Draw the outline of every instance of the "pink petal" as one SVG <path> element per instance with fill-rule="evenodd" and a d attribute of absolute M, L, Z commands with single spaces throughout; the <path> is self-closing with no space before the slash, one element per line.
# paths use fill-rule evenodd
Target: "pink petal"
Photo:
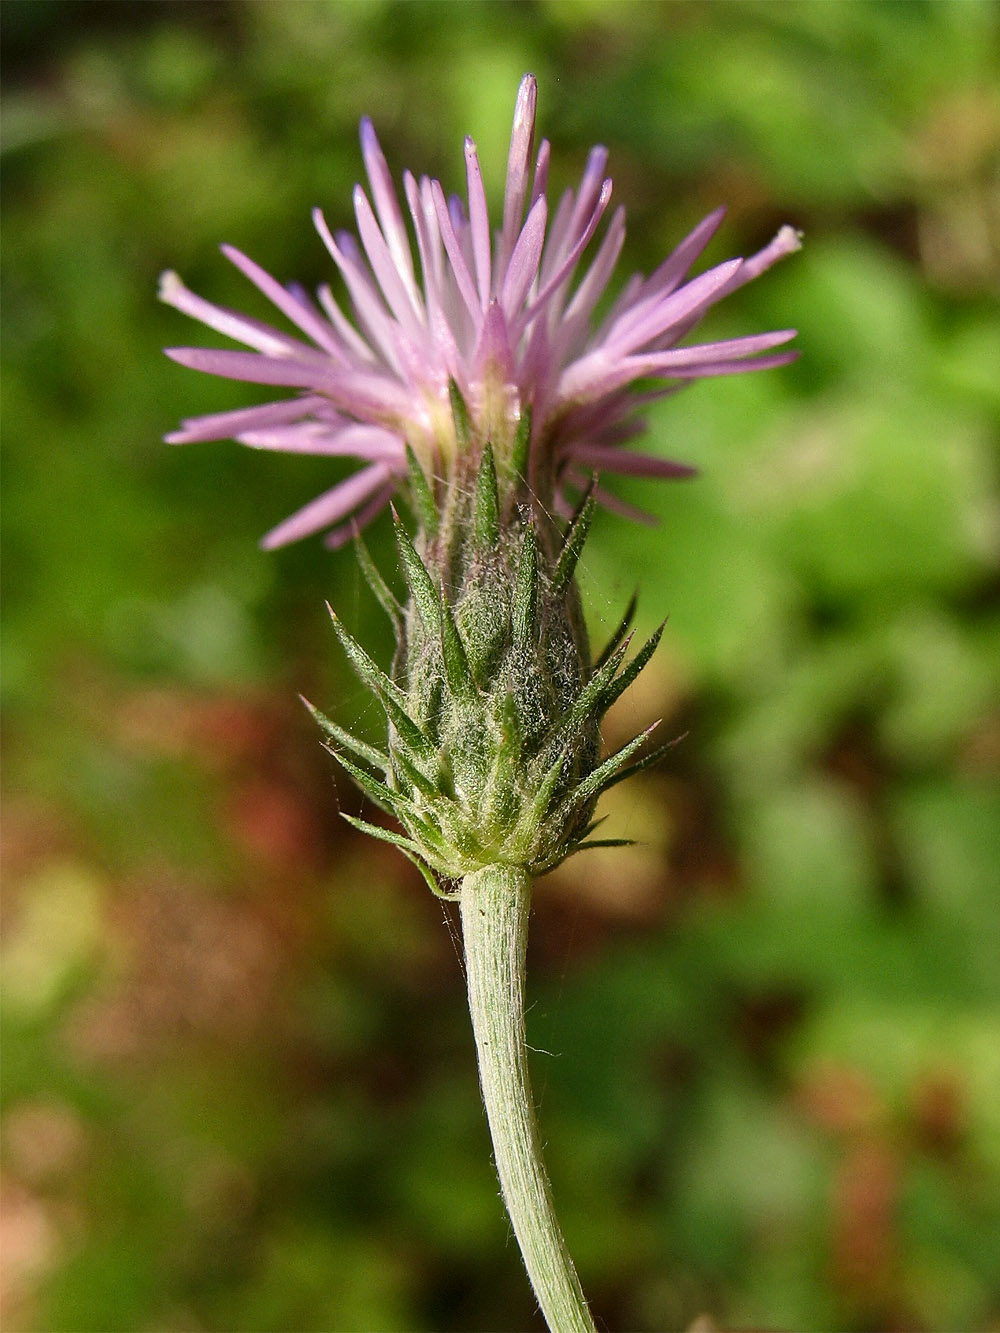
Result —
<path fill-rule="evenodd" d="M 469 219 L 474 263 L 480 300 L 485 311 L 491 294 L 491 251 L 489 218 L 480 165 L 475 145 L 471 138 L 466 137 L 465 145 L 469 207 Z"/>
<path fill-rule="evenodd" d="M 669 295 L 653 297 L 638 301 L 632 309 L 624 311 L 603 340 L 605 348 L 617 355 L 628 354 L 655 338 L 660 337 L 671 327 L 680 325 L 692 316 L 697 317 L 719 298 L 743 263 L 742 259 L 734 259 L 720 264 L 700 275 Z"/>
<path fill-rule="evenodd" d="M 500 294 L 500 299 L 509 320 L 517 314 L 532 283 L 536 278 L 544 240 L 547 215 L 546 198 L 540 197 L 533 206 L 515 246 Z"/>
<path fill-rule="evenodd" d="M 392 323 L 382 297 L 378 294 L 363 266 L 360 254 L 352 238 L 341 232 L 339 245 L 330 232 L 319 208 L 313 211 L 314 225 L 341 273 L 345 282 L 359 322 L 386 362 L 393 364 L 394 349 Z"/>
<path fill-rule="evenodd" d="M 633 367 L 636 376 L 658 373 L 671 374 L 675 368 L 745 357 L 782 345 L 796 336 L 796 330 L 782 330 L 710 343 L 637 354 L 623 359 L 623 363 Z"/>
<path fill-rule="evenodd" d="M 529 323 L 543 308 L 560 286 L 570 277 L 584 250 L 589 243 L 610 200 L 612 189 L 612 183 L 609 178 L 604 184 L 597 202 L 585 228 L 580 234 L 561 264 L 551 276 L 547 278 L 540 292 L 533 299 L 525 313 L 524 324 Z"/>
<path fill-rule="evenodd" d="M 415 292 L 415 284 L 411 250 L 397 196 L 388 167 L 371 120 L 366 116 L 360 123 L 360 135 L 363 157 L 378 217 L 395 265 L 411 290 Z"/>
<path fill-rule="evenodd" d="M 263 549 L 272 550 L 291 543 L 333 525 L 355 510 L 377 490 L 385 486 L 391 475 L 388 468 L 382 463 L 377 463 L 355 474 L 312 501 L 265 535 L 260 544 Z"/>
<path fill-rule="evenodd" d="M 443 264 L 441 239 L 428 189 L 421 192 L 411 172 L 404 174 L 404 188 L 414 227 L 423 278 L 424 293 L 428 314 L 428 322 L 433 331 L 435 321 L 441 316 L 443 305 L 442 280 Z"/>
<path fill-rule="evenodd" d="M 799 353 L 796 349 L 791 351 L 764 356 L 715 362 L 707 361 L 692 366 L 669 370 L 664 373 L 670 377 L 685 378 L 699 378 L 743 373 L 776 368 L 789 364 L 798 359 Z"/>
<path fill-rule="evenodd" d="M 278 282 L 257 264 L 233 246 L 223 244 L 220 248 L 225 257 L 232 263 L 293 323 L 322 348 L 339 360 L 343 360 L 343 353 L 330 327 L 313 311 L 296 299 Z"/>
<path fill-rule="evenodd" d="M 378 461 L 401 466 L 405 461 L 404 447 L 399 436 L 378 427 L 359 424 L 330 424 L 318 422 L 307 422 L 299 424 L 247 431 L 238 436 L 239 443 L 254 448 L 319 456 L 351 456 L 373 462 Z"/>
<path fill-rule="evenodd" d="M 421 312 L 416 304 L 415 293 L 404 279 L 395 263 L 377 223 L 366 195 L 359 185 L 354 190 L 355 211 L 360 236 L 372 270 L 390 309 L 397 320 L 404 326 L 411 337 L 421 341 L 423 330 L 420 318 Z"/>
<path fill-rule="evenodd" d="M 340 548 L 370 524 L 386 506 L 397 489 L 397 482 L 393 481 L 376 491 L 369 501 L 363 505 L 351 516 L 350 520 L 326 535 L 323 540 L 324 546 L 331 550 Z"/>
<path fill-rule="evenodd" d="M 597 484 L 593 488 L 593 493 L 596 500 L 612 512 L 646 526 L 655 526 L 660 522 L 658 517 L 621 499 Z M 590 482 L 590 477 L 570 469 L 560 480 L 560 484 L 568 483 L 582 491 Z"/>
<path fill-rule="evenodd" d="M 390 375 L 360 371 L 331 372 L 318 388 L 342 411 L 356 417 L 368 416 L 376 421 L 393 423 L 408 420 L 413 412 L 413 398 L 404 385 Z"/>
<path fill-rule="evenodd" d="M 625 210 L 620 206 L 614 214 L 596 255 L 587 272 L 578 286 L 565 312 L 564 320 L 570 322 L 587 320 L 604 291 L 619 257 L 625 236 Z"/>
<path fill-rule="evenodd" d="M 488 307 L 473 358 L 473 375 L 480 376 L 490 373 L 490 369 L 502 376 L 505 382 L 512 382 L 515 376 L 514 359 L 506 320 L 499 302 L 494 299 Z"/>
<path fill-rule="evenodd" d="M 707 245 L 723 220 L 726 210 L 720 206 L 700 222 L 642 285 L 642 295 L 665 295 L 672 291 L 688 272 L 691 266 Z"/>
<path fill-rule="evenodd" d="M 225 336 L 242 343 L 268 355 L 279 356 L 308 349 L 306 345 L 255 319 L 209 302 L 189 290 L 175 272 L 169 271 L 162 274 L 160 280 L 159 299 Z"/>
<path fill-rule="evenodd" d="M 273 424 L 289 422 L 307 415 L 324 401 L 319 398 L 306 396 L 257 406 L 201 416 L 184 420 L 181 429 L 165 437 L 165 442 L 172 444 L 183 444 L 230 438 L 235 438 L 241 431 L 267 427 Z"/>
<path fill-rule="evenodd" d="M 575 197 L 572 190 L 567 188 L 563 193 L 549 227 L 544 261 L 541 266 L 540 277 L 541 281 L 546 281 L 549 275 L 560 262 L 565 238 L 568 235 L 575 202 Z"/>
<path fill-rule="evenodd" d="M 317 389 L 324 377 L 325 366 L 315 360 L 288 356 L 275 356 L 258 353 L 199 348 L 169 348 L 164 351 L 173 360 L 184 366 L 223 377 L 249 382 Z"/>
<path fill-rule="evenodd" d="M 802 233 L 787 225 L 783 225 L 772 241 L 755 255 L 745 260 L 744 265 L 728 290 L 732 290 L 754 279 L 775 263 L 802 248 Z"/>
<path fill-rule="evenodd" d="M 610 194 L 610 182 L 603 179 L 608 157 L 608 148 L 598 144 L 590 151 L 577 194 L 575 206 L 570 221 L 568 235 L 571 236 L 579 232 L 585 217 L 595 209 L 599 196 L 606 191 Z"/>
<path fill-rule="evenodd" d="M 537 82 L 533 75 L 528 74 L 523 77 L 518 91 L 513 121 L 507 169 L 504 202 L 501 247 L 497 271 L 503 273 L 513 249 L 523 216 L 528 181 L 529 165 L 533 144 L 537 99 Z"/>
<path fill-rule="evenodd" d="M 309 388 L 321 393 L 335 405 L 355 416 L 365 414 L 379 420 L 406 418 L 412 413 L 412 398 L 398 381 L 386 375 L 356 371 L 340 371 L 334 366 L 267 357 L 258 354 L 199 348 L 173 348 L 164 350 L 174 361 L 193 369 L 247 382 L 284 385 Z"/>
<path fill-rule="evenodd" d="M 551 146 L 548 140 L 543 140 L 540 145 L 535 167 L 534 176 L 530 198 L 528 202 L 529 213 L 539 198 L 543 197 L 546 193 L 551 154 Z"/>
<path fill-rule="evenodd" d="M 576 446 L 570 445 L 566 451 L 566 457 L 574 468 L 583 467 L 597 472 L 612 471 L 625 475 L 674 479 L 687 478 L 697 474 L 697 469 L 689 465 L 674 461 L 630 452 L 620 449 L 593 444 Z"/>
<path fill-rule="evenodd" d="M 329 286 L 324 285 L 319 288 L 317 293 L 321 306 L 340 336 L 347 350 L 354 355 L 355 360 L 365 365 L 375 365 L 378 359 L 370 345 L 359 333 L 343 313 L 337 303 Z"/>
<path fill-rule="evenodd" d="M 430 186 L 440 233 L 458 289 L 477 330 L 482 317 L 482 307 L 464 256 L 453 218 L 445 200 L 440 183 L 432 180 Z"/>

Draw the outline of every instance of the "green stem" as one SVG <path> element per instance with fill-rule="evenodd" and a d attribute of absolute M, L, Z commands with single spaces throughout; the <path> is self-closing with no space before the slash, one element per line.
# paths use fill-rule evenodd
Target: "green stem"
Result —
<path fill-rule="evenodd" d="M 531 880 L 526 870 L 495 865 L 470 874 L 462 882 L 460 898 L 469 1003 L 478 1057 L 481 1087 L 504 1201 L 536 1296 L 551 1333 L 594 1333 L 595 1327 L 555 1213 L 549 1182 L 545 1171 L 528 1074 L 524 1025 L 524 977 Z"/>

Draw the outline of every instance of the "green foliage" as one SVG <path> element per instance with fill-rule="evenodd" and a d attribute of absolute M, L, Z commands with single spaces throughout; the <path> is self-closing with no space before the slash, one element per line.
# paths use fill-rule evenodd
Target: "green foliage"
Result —
<path fill-rule="evenodd" d="M 534 69 L 557 195 L 602 141 L 630 226 L 623 266 L 650 272 L 695 220 L 723 201 L 731 211 L 705 262 L 752 250 L 786 220 L 806 232 L 802 254 L 720 306 L 706 338 L 796 325 L 802 356 L 793 368 L 699 385 L 650 408 L 647 448 L 697 463 L 702 475 L 685 485 L 602 481 L 662 520 L 649 530 L 600 512 L 576 565 L 602 668 L 622 650 L 635 610 L 618 612 L 638 584 L 640 639 L 671 615 L 654 657 L 604 720 L 605 752 L 620 756 L 653 717 L 684 743 L 607 796 L 606 842 L 540 882 L 532 927 L 530 1039 L 561 1220 L 597 1314 L 609 1329 L 687 1327 L 703 1312 L 722 1328 L 991 1328 L 1000 1318 L 1000 1067 L 997 859 L 997 444 L 1000 418 L 995 173 L 1000 134 L 997 8 L 986 0 L 720 0 L 716 3 L 269 3 L 103 6 L 5 0 L 4 138 L 5 972 L 3 1165 L 12 1329 L 531 1329 L 535 1317 L 495 1194 L 458 968 L 448 933 L 409 864 L 337 819 L 329 766 L 297 691 L 331 711 L 328 739 L 385 800 L 379 709 L 329 644 L 324 597 L 351 627 L 357 665 L 390 661 L 399 554 L 388 519 L 365 533 L 371 554 L 254 550 L 260 533 L 344 474 L 338 461 L 158 442 L 183 417 L 245 404 L 247 389 L 179 371 L 158 350 L 192 333 L 154 298 L 158 272 L 171 267 L 212 300 L 244 309 L 253 296 L 215 250 L 231 240 L 285 280 L 330 282 L 330 264 L 307 221 L 314 203 L 348 227 L 360 114 L 373 114 L 395 175 L 406 165 L 462 188 L 461 135 L 476 137 L 491 202 L 501 189 L 516 80 Z M 538 634 L 545 553 L 526 538 L 511 588 L 517 636 Z M 395 762 L 417 791 L 433 751 L 417 728 Z M 495 465 L 501 493 L 525 468 L 526 432 Z M 365 825 L 379 817 L 348 780 L 336 785 L 346 816 Z M 473 481 L 481 536 L 494 530 L 487 468 Z M 408 703 L 389 677 L 375 679 L 398 734 Z M 509 709 L 498 718 L 508 760 L 524 740 Z M 460 610 L 453 621 L 473 673 L 481 669 Z"/>

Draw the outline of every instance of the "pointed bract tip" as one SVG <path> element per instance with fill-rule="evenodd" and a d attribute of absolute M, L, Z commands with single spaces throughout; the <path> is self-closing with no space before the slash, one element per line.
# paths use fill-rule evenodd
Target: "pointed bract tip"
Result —
<path fill-rule="evenodd" d="M 329 727 L 329 722 L 325 715 L 303 695 L 299 693 L 298 697 L 303 705 L 309 713 L 313 721 L 325 730 Z"/>
<path fill-rule="evenodd" d="M 449 399 L 458 442 L 463 447 L 467 446 L 471 435 L 471 417 L 466 399 L 456 379 L 452 375 L 448 382 Z"/>

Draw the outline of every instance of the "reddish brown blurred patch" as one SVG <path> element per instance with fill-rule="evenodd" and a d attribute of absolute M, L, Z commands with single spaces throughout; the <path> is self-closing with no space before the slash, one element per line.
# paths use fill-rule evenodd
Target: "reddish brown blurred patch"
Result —
<path fill-rule="evenodd" d="M 830 1274 L 847 1319 L 854 1326 L 904 1333 L 918 1324 L 908 1296 L 899 1219 L 904 1183 L 916 1152 L 953 1153 L 960 1145 L 965 1126 L 964 1097 L 959 1079 L 947 1070 L 928 1071 L 916 1081 L 908 1107 L 891 1106 L 866 1072 L 850 1065 L 828 1063 L 809 1072 L 796 1097 L 801 1113 L 833 1139 L 837 1151 L 830 1193 Z"/>
<path fill-rule="evenodd" d="M 73 852 L 76 847 L 76 840 L 62 813 L 52 806 L 30 797 L 9 796 L 4 799 L 3 818 L 0 822 L 0 860 L 3 870 L 5 892 L 0 902 L 9 907 L 12 886 L 16 884 L 43 862 Z"/>
<path fill-rule="evenodd" d="M 235 845 L 266 871 L 292 875 L 317 868 L 322 844 L 320 829 L 315 813 L 288 784 L 273 778 L 248 776 L 233 783 L 223 802 L 223 827 Z"/>
<path fill-rule="evenodd" d="M 959 760 L 960 769 L 971 777 L 976 778 L 990 777 L 1000 773 L 1000 711 L 983 718 L 963 746 Z"/>
<path fill-rule="evenodd" d="M 0 1320 L 6 1329 L 26 1328 L 32 1325 L 38 1283 L 58 1260 L 58 1238 L 55 1224 L 45 1203 L 19 1182 L 5 1176 L 0 1182 L 0 1249 L 4 1258 L 0 1271 Z"/>
<path fill-rule="evenodd" d="M 876 796 L 885 786 L 889 775 L 886 763 L 875 740 L 871 720 L 861 715 L 848 718 L 833 739 L 824 757 L 824 764 L 828 771 L 869 798 Z"/>
<path fill-rule="evenodd" d="M 877 1134 L 865 1134 L 849 1148 L 836 1174 L 832 1200 L 832 1262 L 834 1278 L 853 1306 L 870 1312 L 891 1310 L 898 1281 L 898 1246 L 895 1217 L 900 1187 L 900 1168 L 896 1155 L 887 1141 Z M 879 1323 L 891 1327 L 896 1320 L 883 1316 Z"/>
<path fill-rule="evenodd" d="M 798 1100 L 800 1108 L 810 1120 L 831 1135 L 847 1136 L 870 1131 L 884 1120 L 886 1107 L 868 1077 L 858 1069 L 845 1065 L 825 1064 L 810 1072 L 799 1091 Z"/>
<path fill-rule="evenodd" d="M 120 699 L 119 706 L 111 715 L 113 732 L 120 745 L 136 753 L 195 758 L 210 768 L 229 767 L 239 760 L 252 760 L 274 750 L 280 738 L 280 710 L 271 700 L 204 695 L 184 690 L 159 688 L 132 691 Z"/>
<path fill-rule="evenodd" d="M 945 1158 L 953 1156 L 960 1150 L 967 1132 L 967 1096 L 964 1083 L 958 1071 L 941 1068 L 924 1073 L 917 1081 L 912 1096 L 912 1120 L 917 1144 L 931 1154 Z"/>
<path fill-rule="evenodd" d="M 73 1051 L 87 1058 L 111 1061 L 148 1055 L 166 1041 L 187 1037 L 203 1037 L 244 1042 L 274 1027 L 279 997 L 278 980 L 288 961 L 288 944 L 266 914 L 247 901 L 225 900 L 191 885 L 165 880 L 136 887 L 121 898 L 110 923 L 112 956 L 117 954 L 117 981 L 107 992 L 85 999 L 68 1021 L 67 1034 Z"/>
<path fill-rule="evenodd" d="M 117 743 L 141 756 L 164 757 L 195 764 L 220 784 L 215 817 L 222 832 L 246 859 L 267 876 L 296 877 L 322 867 L 331 849 L 331 830 L 337 829 L 332 783 L 322 780 L 330 766 L 318 743 L 309 749 L 301 742 L 313 729 L 304 713 L 291 702 L 264 697 L 226 697 L 160 689 L 138 691 L 126 696 L 113 722 Z"/>
<path fill-rule="evenodd" d="M 17 1102 L 4 1114 L 3 1141 L 5 1160 L 21 1181 L 33 1186 L 55 1184 L 79 1165 L 88 1147 L 87 1132 L 80 1116 L 68 1106 L 54 1100 Z"/>
<path fill-rule="evenodd" d="M 897 841 L 897 833 L 885 801 L 894 777 L 892 763 L 881 747 L 874 719 L 863 710 L 846 719 L 822 758 L 825 769 L 856 793 L 867 828 L 867 837 L 878 872 L 880 893 L 887 906 L 898 907 L 908 901 L 911 890 Z"/>
<path fill-rule="evenodd" d="M 830 1200 L 831 1224 L 830 1256 L 831 1276 L 847 1308 L 873 1328 L 893 1329 L 897 1326 L 897 1294 L 899 1287 L 899 1245 L 895 1220 L 902 1172 L 889 1108 L 866 1073 L 852 1065 L 828 1063 L 809 1071 L 796 1096 L 801 1113 L 840 1144 L 839 1159 L 835 1165 Z"/>
<path fill-rule="evenodd" d="M 738 855 L 731 845 L 724 831 L 719 794 L 711 783 L 699 774 L 676 779 L 672 805 L 676 834 L 671 856 L 671 870 L 681 898 L 700 897 L 727 900 L 735 896 L 741 887 L 742 874 Z M 683 749 L 682 745 L 676 753 L 680 762 Z"/>
<path fill-rule="evenodd" d="M 735 1014 L 737 1040 L 756 1064 L 768 1067 L 775 1062 L 785 1041 L 800 1023 L 806 1008 L 802 995 L 793 990 L 775 988 L 764 992 L 741 997 Z"/>

